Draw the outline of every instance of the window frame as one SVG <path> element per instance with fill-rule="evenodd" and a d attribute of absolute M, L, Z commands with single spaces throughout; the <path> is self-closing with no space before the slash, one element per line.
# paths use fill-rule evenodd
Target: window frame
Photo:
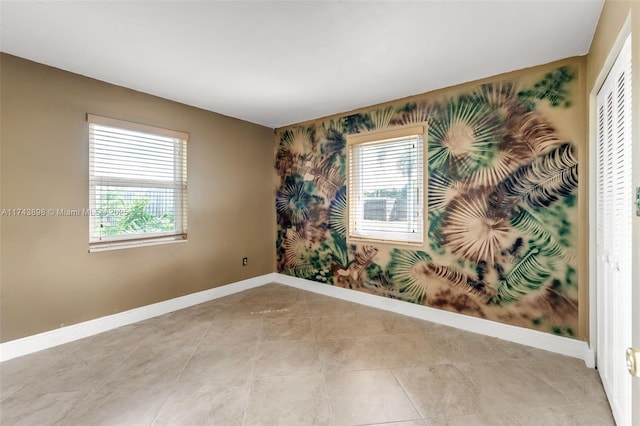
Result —
<path fill-rule="evenodd" d="M 183 242 L 187 240 L 188 190 L 187 146 L 189 137 L 189 133 L 87 113 L 88 129 L 89 167 L 89 252 L 93 252 L 178 242 Z M 153 136 L 175 139 L 177 146 L 174 152 L 173 168 L 174 172 L 174 179 L 170 181 L 148 178 L 133 179 L 129 178 L 94 176 L 94 169 L 96 164 L 94 154 L 94 140 L 92 134 L 93 125 L 141 133 Z M 174 218 L 175 230 L 160 232 L 122 234 L 110 236 L 95 236 L 95 221 L 98 220 L 96 196 L 97 192 L 96 188 L 101 186 L 112 186 L 157 189 L 161 188 L 174 189 Z"/>
<path fill-rule="evenodd" d="M 411 125 L 395 126 L 390 128 L 354 134 L 347 136 L 347 202 L 346 215 L 347 241 L 353 243 L 382 244 L 396 246 L 406 246 L 416 249 L 424 248 L 427 243 L 427 162 L 426 148 L 427 144 L 427 123 L 416 123 Z M 362 184 L 354 184 L 354 179 L 359 179 L 352 170 L 353 164 L 358 159 L 352 159 L 356 154 L 355 147 L 359 145 L 370 145 L 396 142 L 414 136 L 420 136 L 421 152 L 417 155 L 422 158 L 421 164 L 416 164 L 416 167 L 421 166 L 421 179 L 417 178 L 422 187 L 417 196 L 421 197 L 414 205 L 418 206 L 419 219 L 421 227 L 420 241 L 412 241 L 408 238 L 397 238 L 358 234 L 355 223 L 353 201 L 357 195 L 358 187 L 362 188 Z M 362 205 L 363 209 L 359 216 L 364 219 L 364 201 Z M 409 234 L 400 232 L 395 235 L 407 235 Z"/>

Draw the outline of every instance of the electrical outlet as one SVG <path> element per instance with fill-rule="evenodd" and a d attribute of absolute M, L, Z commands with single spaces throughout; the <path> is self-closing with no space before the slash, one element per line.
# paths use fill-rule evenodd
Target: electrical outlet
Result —
<path fill-rule="evenodd" d="M 242 260 L 242 264 L 243 266 L 247 266 L 248 262 L 248 258 L 247 257 L 243 257 Z"/>

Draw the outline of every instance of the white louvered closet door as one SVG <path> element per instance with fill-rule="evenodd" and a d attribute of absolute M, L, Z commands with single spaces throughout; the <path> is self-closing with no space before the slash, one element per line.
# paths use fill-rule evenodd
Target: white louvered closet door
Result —
<path fill-rule="evenodd" d="M 626 371 L 625 350 L 631 343 L 631 286 L 632 220 L 631 93 L 631 41 L 629 37 L 623 47 L 596 98 L 597 114 L 597 304 L 597 366 L 617 424 L 629 424 L 631 420 L 631 377 Z"/>

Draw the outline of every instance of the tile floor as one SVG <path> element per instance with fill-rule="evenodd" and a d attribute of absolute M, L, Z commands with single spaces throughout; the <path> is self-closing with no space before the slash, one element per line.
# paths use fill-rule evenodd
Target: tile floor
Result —
<path fill-rule="evenodd" d="M 587 369 L 582 361 L 283 286 L 271 284 L 0 364 L 0 424 L 7 425 L 372 425 L 606 425 L 614 423 L 596 370 Z"/>

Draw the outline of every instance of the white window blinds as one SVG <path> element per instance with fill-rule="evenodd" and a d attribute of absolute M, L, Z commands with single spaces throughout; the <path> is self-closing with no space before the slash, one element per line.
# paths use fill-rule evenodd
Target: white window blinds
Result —
<path fill-rule="evenodd" d="M 89 129 L 90 185 L 90 247 L 98 248 L 115 243 L 143 244 L 152 240 L 186 239 L 187 229 L 187 158 L 186 154 L 188 134 L 94 115 L 88 114 Z"/>
<path fill-rule="evenodd" d="M 424 240 L 423 196 L 424 192 L 423 161 L 423 127 L 414 128 L 350 137 L 348 151 L 349 183 L 349 238 L 356 238 L 416 244 L 422 244 Z"/>

